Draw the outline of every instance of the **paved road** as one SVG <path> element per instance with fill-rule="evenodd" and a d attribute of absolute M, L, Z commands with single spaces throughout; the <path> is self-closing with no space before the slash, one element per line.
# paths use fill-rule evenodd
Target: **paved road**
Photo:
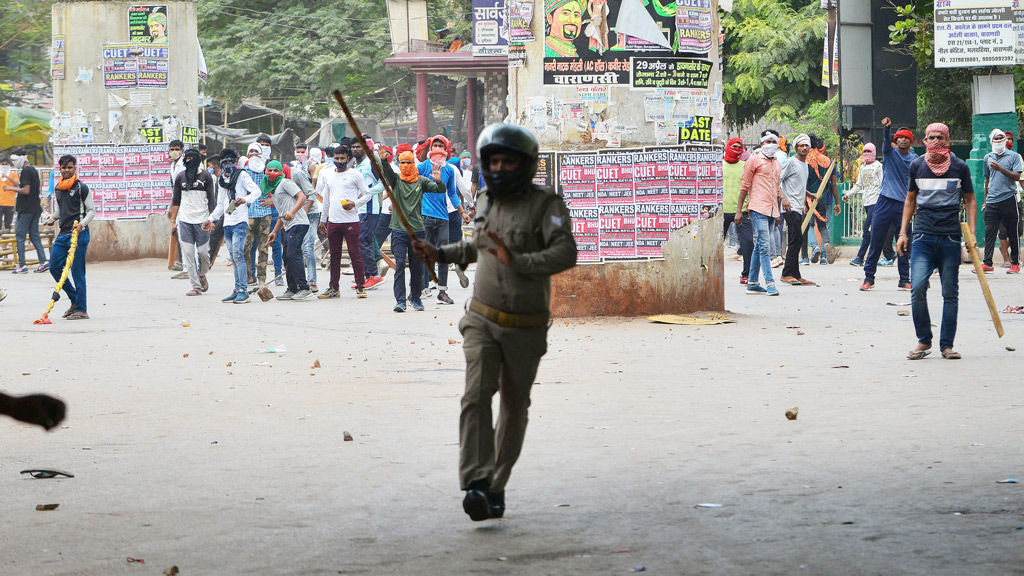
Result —
<path fill-rule="evenodd" d="M 843 263 L 805 271 L 821 288 L 782 287 L 782 297 L 745 296 L 737 282 L 738 264 L 727 262 L 727 306 L 737 323 L 710 327 L 667 326 L 620 319 L 556 321 L 535 388 L 526 448 L 508 486 L 506 519 L 472 524 L 461 510 L 457 478 L 457 425 L 463 361 L 457 324 L 468 290 L 451 291 L 459 305 L 395 315 L 389 288 L 329 302 L 220 304 L 230 269 L 214 267 L 209 296 L 185 298 L 186 282 L 172 281 L 160 261 L 90 265 L 90 321 L 33 326 L 51 289 L 49 279 L 34 275 L 0 278 L 11 294 L 0 307 L 5 353 L 0 368 L 0 387 L 14 393 L 53 391 L 69 403 L 69 419 L 53 434 L 0 420 L 0 575 L 153 574 L 176 564 L 183 575 L 262 574 L 623 574 L 643 566 L 649 574 L 1021 574 L 1024 545 L 1022 485 L 996 482 L 1024 476 L 1022 386 L 1015 363 L 1024 351 L 1020 316 L 1004 316 L 1008 336 L 996 339 L 973 277 L 963 268 L 959 361 L 903 359 L 915 342 L 911 321 L 886 302 L 910 302 L 891 269 L 882 270 L 875 292 L 858 293 L 859 271 Z M 1023 277 L 991 275 L 1000 306 L 1024 303 Z M 74 480 L 35 480 L 17 474 L 28 467 L 55 467 L 76 473 Z M 799 420 L 787 421 L 783 412 L 799 405 Z M 34 510 L 45 503 L 60 503 L 52 513 Z M 255 353 L 282 344 L 286 354 Z"/>

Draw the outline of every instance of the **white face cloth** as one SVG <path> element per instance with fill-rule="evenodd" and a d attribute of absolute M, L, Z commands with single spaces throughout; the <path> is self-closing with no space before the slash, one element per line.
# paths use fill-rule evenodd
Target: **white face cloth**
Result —
<path fill-rule="evenodd" d="M 13 155 L 10 157 L 12 165 L 16 169 L 22 169 L 27 160 L 26 156 Z"/>
<path fill-rule="evenodd" d="M 1000 142 L 992 142 L 992 148 L 993 152 L 997 155 L 1002 155 L 1006 150 L 1006 144 L 1005 139 Z"/>
<path fill-rule="evenodd" d="M 5 178 L 8 176 L 12 169 L 10 165 L 0 165 L 0 177 Z"/>
<path fill-rule="evenodd" d="M 264 162 L 268 162 L 270 160 L 271 152 L 271 146 L 260 145 L 261 151 L 260 155 Z"/>
<path fill-rule="evenodd" d="M 250 170 L 256 173 L 263 173 L 265 169 L 265 163 L 260 156 L 254 156 L 248 159 L 249 161 L 246 167 Z"/>
<path fill-rule="evenodd" d="M 778 150 L 779 145 L 775 142 L 766 142 L 761 146 L 760 150 L 765 157 L 770 158 L 774 157 L 774 156 Z"/>

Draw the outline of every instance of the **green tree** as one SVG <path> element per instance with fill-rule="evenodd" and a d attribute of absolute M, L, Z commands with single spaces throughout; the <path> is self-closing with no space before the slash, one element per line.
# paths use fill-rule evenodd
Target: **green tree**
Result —
<path fill-rule="evenodd" d="M 827 26 L 827 16 L 817 0 L 737 0 L 731 13 L 722 13 L 721 25 L 725 38 L 724 54 L 725 58 L 723 93 L 728 123 L 741 125 L 762 119 L 785 122 L 801 117 L 812 102 L 825 100 L 826 90 L 820 87 L 822 45 Z"/>
<path fill-rule="evenodd" d="M 0 14 L 0 85 L 11 85 L 15 84 L 47 81 L 49 74 L 48 48 L 51 35 L 51 22 L 50 11 L 52 2 L 45 0 L 8 0 Z M 18 105 L 13 89 L 0 88 L 0 105 Z"/>
<path fill-rule="evenodd" d="M 407 70 L 384 65 L 383 59 L 391 55 L 391 44 L 385 3 L 372 0 L 294 0 L 290 2 L 263 0 L 199 0 L 199 35 L 209 69 L 209 80 L 204 89 L 208 95 L 236 105 L 246 98 L 257 96 L 298 116 L 317 117 L 327 115 L 331 90 L 340 89 L 354 112 L 364 115 L 379 115 L 386 110 L 409 105 L 409 94 L 416 93 Z"/>

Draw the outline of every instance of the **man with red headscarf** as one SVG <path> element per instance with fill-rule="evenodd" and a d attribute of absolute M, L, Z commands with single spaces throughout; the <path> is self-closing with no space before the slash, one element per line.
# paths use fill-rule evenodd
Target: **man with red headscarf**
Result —
<path fill-rule="evenodd" d="M 422 208 L 423 224 L 426 240 L 435 245 L 443 245 L 449 243 L 449 215 L 447 207 L 448 200 L 459 212 L 461 217 L 466 221 L 466 214 L 461 202 L 455 177 L 455 167 L 447 162 L 451 155 L 451 145 L 447 138 L 442 135 L 437 135 L 427 141 L 427 158 L 418 167 L 419 175 L 431 177 L 436 167 L 440 167 L 442 178 L 445 183 L 447 202 L 444 195 L 425 195 L 422 200 Z M 437 265 L 438 291 L 437 300 L 438 304 L 454 304 L 453 300 L 447 295 L 447 284 L 448 270 L 447 266 Z M 424 296 L 429 296 L 429 267 L 423 267 L 423 278 Z"/>
<path fill-rule="evenodd" d="M 976 203 L 970 171 L 966 163 L 950 152 L 949 145 L 949 128 L 940 122 L 928 125 L 925 134 L 926 154 L 910 164 L 909 185 L 896 251 L 902 257 L 908 250 L 911 219 L 917 216 L 911 252 L 911 299 L 912 315 L 918 339 L 918 346 L 908 353 L 908 358 L 914 360 L 923 358 L 930 353 L 933 335 L 926 296 L 929 285 L 929 278 L 936 269 L 940 278 L 943 306 L 939 345 L 942 356 L 947 359 L 959 359 L 961 355 L 952 349 L 957 327 L 958 301 L 958 272 L 961 259 L 961 235 L 960 207 L 965 205 L 968 226 L 973 235 L 976 219 Z"/>
<path fill-rule="evenodd" d="M 883 174 L 882 187 L 872 215 L 871 230 L 878 232 L 872 235 L 864 266 L 865 279 L 859 290 L 864 291 L 873 289 L 878 261 L 890 227 L 899 227 L 903 214 L 910 182 L 910 166 L 918 156 L 911 146 L 913 142 L 913 134 L 908 128 L 900 128 L 895 135 L 891 135 L 891 120 L 887 117 L 882 120 L 883 128 Z M 910 271 L 910 253 L 905 253 L 899 256 L 897 264 L 899 275 L 898 289 L 911 290 Z M 907 233 L 911 233 L 909 227 Z"/>
<path fill-rule="evenodd" d="M 740 159 L 745 149 L 742 139 L 737 136 L 728 141 L 724 152 L 723 161 L 724 192 L 723 199 L 724 226 L 723 237 L 727 237 L 730 225 L 734 224 L 734 218 L 738 209 L 737 203 L 740 191 L 742 175 L 745 163 Z M 740 276 L 740 284 L 747 284 L 753 247 L 753 234 L 749 217 L 744 217 L 736 229 L 739 245 L 738 253 L 742 258 L 743 264 Z M 741 212 L 747 213 L 746 205 Z"/>

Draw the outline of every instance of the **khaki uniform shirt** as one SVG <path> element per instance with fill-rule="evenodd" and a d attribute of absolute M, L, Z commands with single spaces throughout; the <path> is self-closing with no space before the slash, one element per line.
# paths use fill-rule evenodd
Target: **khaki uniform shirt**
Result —
<path fill-rule="evenodd" d="M 510 314 L 529 315 L 549 313 L 550 299 L 550 276 L 573 267 L 576 263 L 577 251 L 568 210 L 562 198 L 540 187 L 531 186 L 525 194 L 491 195 L 485 190 L 479 196 L 473 238 L 442 246 L 445 261 L 462 265 L 478 262 L 473 297 L 484 304 Z M 512 255 L 511 266 L 505 266 L 487 249 L 494 247 L 486 232 L 492 232 L 501 238 Z"/>

